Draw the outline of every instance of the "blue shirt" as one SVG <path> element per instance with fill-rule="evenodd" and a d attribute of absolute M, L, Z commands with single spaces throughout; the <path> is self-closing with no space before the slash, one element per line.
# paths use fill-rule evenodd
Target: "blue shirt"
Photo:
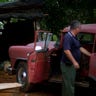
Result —
<path fill-rule="evenodd" d="M 62 62 L 67 63 L 68 62 L 72 63 L 67 57 L 65 53 L 64 54 L 64 50 L 70 50 L 73 56 L 78 63 L 80 62 L 81 53 L 80 50 L 81 45 L 80 44 L 79 39 L 78 41 L 77 37 L 73 36 L 74 35 L 70 32 L 69 32 L 65 34 L 63 42 L 63 51 L 62 58 Z"/>

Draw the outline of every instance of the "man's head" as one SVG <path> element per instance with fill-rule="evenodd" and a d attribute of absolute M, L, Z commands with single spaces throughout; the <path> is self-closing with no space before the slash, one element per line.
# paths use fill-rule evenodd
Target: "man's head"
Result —
<path fill-rule="evenodd" d="M 70 30 L 74 32 L 76 34 L 78 34 L 79 33 L 81 28 L 81 23 L 77 20 L 75 20 L 71 22 L 70 26 Z"/>

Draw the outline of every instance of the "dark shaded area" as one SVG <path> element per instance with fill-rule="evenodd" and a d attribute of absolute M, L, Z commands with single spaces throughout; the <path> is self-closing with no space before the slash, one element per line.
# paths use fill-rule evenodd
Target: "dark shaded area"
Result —
<path fill-rule="evenodd" d="M 43 17 L 42 6 L 43 8 L 43 0 L 17 0 L 16 2 L 12 2 L 0 3 L 0 20 L 3 21 L 3 20 L 7 21 L 7 24 L 5 24 L 2 36 L 0 36 L 0 62 L 4 61 L 5 60 L 9 59 L 8 50 L 10 46 L 15 45 L 24 45 L 34 41 L 34 29 L 33 22 L 38 20 L 39 19 Z M 17 23 L 10 23 L 11 18 L 15 18 L 18 19 L 18 21 Z M 23 22 L 21 19 L 25 19 L 24 20 Z M 20 22 L 19 20 L 20 20 L 21 20 Z"/>
<path fill-rule="evenodd" d="M 51 76 L 57 75 L 56 76 L 61 74 L 60 63 L 61 62 L 62 50 L 58 50 L 54 51 L 53 53 L 51 53 L 50 60 L 51 72 Z M 55 54 L 55 56 L 53 55 L 52 54 Z"/>
<path fill-rule="evenodd" d="M 10 46 L 15 45 L 25 45 L 34 41 L 34 30 L 33 21 L 31 20 L 28 20 L 24 21 L 20 21 L 16 23 L 7 23 L 5 26 L 5 30 L 4 28 L 2 36 L 0 36 L 0 61 L 5 60 L 9 58 L 8 54 L 8 50 Z"/>

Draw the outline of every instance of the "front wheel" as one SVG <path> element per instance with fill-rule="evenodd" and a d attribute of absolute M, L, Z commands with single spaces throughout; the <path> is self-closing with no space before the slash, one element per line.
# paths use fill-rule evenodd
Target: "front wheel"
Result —
<path fill-rule="evenodd" d="M 17 71 L 16 74 L 16 78 L 18 83 L 22 84 L 21 90 L 25 92 L 27 92 L 31 89 L 31 85 L 28 81 L 28 72 L 27 63 L 25 62 L 20 62 L 18 65 Z"/>

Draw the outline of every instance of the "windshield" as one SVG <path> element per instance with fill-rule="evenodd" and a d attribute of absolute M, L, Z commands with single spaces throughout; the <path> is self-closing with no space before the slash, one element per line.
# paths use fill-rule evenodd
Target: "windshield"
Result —
<path fill-rule="evenodd" d="M 52 33 L 46 32 L 38 32 L 38 36 L 36 46 L 37 47 L 41 50 L 41 49 L 45 50 L 44 49 L 46 50 L 47 49 L 52 37 Z"/>
<path fill-rule="evenodd" d="M 38 34 L 38 38 L 37 42 L 44 41 L 47 39 L 47 33 L 45 32 L 39 32 Z"/>

